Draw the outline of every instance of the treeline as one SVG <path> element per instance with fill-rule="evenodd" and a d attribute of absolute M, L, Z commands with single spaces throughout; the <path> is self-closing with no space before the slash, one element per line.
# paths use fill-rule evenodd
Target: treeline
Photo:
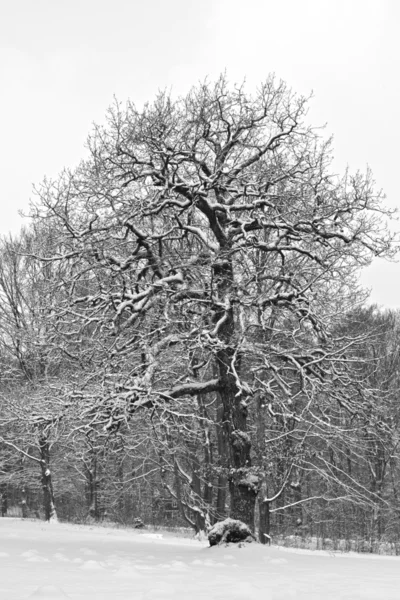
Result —
<path fill-rule="evenodd" d="M 331 147 L 306 121 L 307 101 L 270 77 L 252 96 L 241 86 L 230 87 L 223 76 L 214 84 L 202 84 L 175 102 L 164 93 L 140 110 L 131 103 L 110 108 L 106 127 L 95 127 L 88 140 L 86 157 L 77 168 L 37 187 L 29 226 L 16 238 L 3 238 L 0 251 L 0 388 L 0 485 L 3 515 L 18 503 L 25 516 L 38 515 L 48 519 L 110 519 L 130 523 L 139 518 L 148 523 L 186 523 L 199 532 L 228 515 L 250 524 L 264 543 L 270 534 L 296 532 L 342 537 L 395 538 L 399 534 L 398 487 L 399 412 L 397 407 L 399 315 L 364 306 L 365 296 L 357 284 L 358 271 L 376 256 L 392 256 L 395 244 L 385 229 L 386 210 L 370 173 L 339 176 L 330 173 Z"/>

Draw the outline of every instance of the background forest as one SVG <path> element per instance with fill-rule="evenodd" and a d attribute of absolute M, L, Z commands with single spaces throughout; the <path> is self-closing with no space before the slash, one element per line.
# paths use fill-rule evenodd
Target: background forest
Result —
<path fill-rule="evenodd" d="M 357 285 L 358 272 L 376 256 L 393 257 L 396 247 L 385 226 L 390 215 L 370 173 L 331 173 L 331 143 L 306 122 L 307 102 L 271 76 L 253 95 L 221 78 L 215 83 L 202 84 L 177 101 L 163 93 L 142 109 L 117 103 L 108 111 L 106 127 L 95 127 L 88 139 L 86 157 L 78 167 L 38 186 L 30 224 L 18 237 L 2 239 L 0 270 L 0 486 L 3 516 L 19 510 L 23 516 L 68 520 L 107 519 L 124 523 L 188 525 L 198 533 L 226 515 L 246 521 L 264 544 L 270 535 L 293 534 L 395 541 L 400 529 L 399 484 L 399 314 L 365 305 L 366 295 Z"/>

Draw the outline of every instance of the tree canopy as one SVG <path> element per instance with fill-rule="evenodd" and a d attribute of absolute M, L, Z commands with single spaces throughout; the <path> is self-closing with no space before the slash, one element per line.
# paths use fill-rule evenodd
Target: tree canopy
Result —
<path fill-rule="evenodd" d="M 356 361 L 368 337 L 367 330 L 343 325 L 346 314 L 365 299 L 357 284 L 358 271 L 376 256 L 392 256 L 394 249 L 393 239 L 385 227 L 388 212 L 369 172 L 339 176 L 331 172 L 331 142 L 307 122 L 307 101 L 270 76 L 252 95 L 242 86 L 231 86 L 223 75 L 214 83 L 205 82 L 177 100 L 163 92 L 139 110 L 131 101 L 124 106 L 116 102 L 107 113 L 107 125 L 95 127 L 87 142 L 88 156 L 78 167 L 40 185 L 32 212 L 37 233 L 23 260 L 40 263 L 52 290 L 46 294 L 46 344 L 66 367 L 52 378 L 58 379 L 58 397 L 65 399 L 86 426 L 111 436 L 126 436 L 144 418 L 151 436 L 151 453 L 160 470 L 161 484 L 179 503 L 183 516 L 204 529 L 207 519 L 229 514 L 253 527 L 257 497 L 262 510 L 291 490 L 291 506 L 306 500 L 299 481 L 310 473 L 323 473 L 324 483 L 314 495 L 329 501 L 338 496 L 373 504 L 373 499 L 352 476 L 342 477 L 333 448 L 345 454 L 358 453 L 361 436 L 350 434 L 345 419 L 363 429 L 375 391 Z"/>

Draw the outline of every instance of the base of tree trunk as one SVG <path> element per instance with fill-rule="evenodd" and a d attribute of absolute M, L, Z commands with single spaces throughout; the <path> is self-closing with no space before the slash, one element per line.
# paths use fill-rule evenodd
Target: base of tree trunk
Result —
<path fill-rule="evenodd" d="M 228 518 L 223 521 L 216 523 L 208 533 L 208 539 L 211 546 L 233 543 L 252 542 L 256 541 L 256 540 L 249 527 L 241 521 Z"/>

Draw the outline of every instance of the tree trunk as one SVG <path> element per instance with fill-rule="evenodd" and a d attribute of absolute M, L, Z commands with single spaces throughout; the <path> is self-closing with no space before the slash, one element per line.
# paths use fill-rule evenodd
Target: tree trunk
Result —
<path fill-rule="evenodd" d="M 293 503 L 296 504 L 292 507 L 293 513 L 293 517 L 295 521 L 296 526 L 303 534 L 305 530 L 304 528 L 305 526 L 303 511 L 303 504 L 302 502 L 303 498 L 302 487 L 301 482 L 299 477 L 298 481 L 292 482 L 291 486 L 293 497 Z"/>
<path fill-rule="evenodd" d="M 24 486 L 21 491 L 21 502 L 22 518 L 26 518 L 29 516 L 28 515 L 27 494 L 26 489 Z"/>
<path fill-rule="evenodd" d="M 219 472 L 217 482 L 216 512 L 217 520 L 224 520 L 226 517 L 227 478 L 226 473 L 228 472 L 229 464 L 229 454 L 225 431 L 223 425 L 223 407 L 221 403 L 217 410 L 217 422 L 216 429 L 218 452 L 218 462 Z M 218 393 L 218 402 L 221 400 Z"/>
<path fill-rule="evenodd" d="M 271 544 L 270 529 L 270 503 L 267 501 L 263 501 L 260 497 L 259 506 L 259 540 L 261 544 Z"/>
<path fill-rule="evenodd" d="M 370 443 L 370 461 L 371 483 L 370 489 L 374 496 L 374 506 L 372 514 L 371 532 L 372 538 L 380 539 L 382 532 L 382 511 L 383 503 L 382 498 L 385 473 L 385 451 L 382 442 L 379 440 Z"/>
<path fill-rule="evenodd" d="M 50 466 L 50 446 L 47 438 L 44 434 L 39 437 L 40 463 L 42 476 L 41 479 L 43 494 L 45 520 L 54 522 L 58 520 L 56 511 Z"/>
<path fill-rule="evenodd" d="M 4 517 L 7 515 L 8 503 L 7 485 L 3 485 L 2 484 L 0 493 L 1 501 L 1 516 Z"/>
<path fill-rule="evenodd" d="M 226 506 L 227 484 L 227 478 L 222 474 L 218 476 L 217 488 L 216 509 L 217 519 L 222 520 L 226 518 Z"/>
<path fill-rule="evenodd" d="M 201 467 L 196 452 L 197 443 L 189 443 L 192 473 L 191 489 L 192 489 L 194 496 L 193 501 L 197 504 L 201 503 L 202 498 L 201 493 L 201 480 L 199 475 Z M 206 516 L 203 508 L 194 512 L 194 521 L 196 534 L 206 532 Z"/>
<path fill-rule="evenodd" d="M 237 352 L 237 343 L 234 314 L 231 299 L 234 294 L 234 276 L 232 262 L 228 247 L 224 247 L 213 266 L 214 281 L 218 294 L 218 303 L 216 304 L 213 318 L 218 334 L 220 348 L 216 352 L 216 364 L 220 385 L 219 394 L 222 406 L 222 427 L 223 437 L 228 447 L 229 459 L 229 487 L 231 503 L 231 517 L 243 521 L 254 531 L 254 524 L 255 504 L 257 493 L 257 484 L 255 476 L 250 477 L 251 461 L 250 453 L 251 449 L 251 442 L 247 430 L 247 413 L 246 398 L 234 374 L 240 371 L 240 356 Z"/>
<path fill-rule="evenodd" d="M 213 455 L 210 434 L 210 428 L 207 422 L 209 419 L 205 406 L 203 398 L 200 393 L 198 396 L 198 402 L 202 419 L 203 419 L 202 424 L 204 440 L 204 459 L 203 457 L 204 471 L 203 499 L 206 504 L 208 504 L 211 510 L 213 498 L 213 492 L 212 473 Z"/>
<path fill-rule="evenodd" d="M 205 514 L 200 509 L 194 511 L 194 521 L 186 514 L 183 500 L 182 495 L 182 490 L 181 483 L 178 466 L 175 457 L 174 459 L 174 470 L 175 480 L 176 498 L 178 505 L 179 510 L 183 519 L 193 527 L 194 527 L 196 534 L 202 532 L 206 532 L 206 523 Z M 200 491 L 200 482 L 198 479 L 198 483 L 195 483 L 195 486 L 198 491 Z"/>
<path fill-rule="evenodd" d="M 125 498 L 124 490 L 125 484 L 124 463 L 122 459 L 118 463 L 117 469 L 118 483 L 118 504 L 117 502 L 118 507 L 119 515 L 125 519 L 126 515 Z"/>
<path fill-rule="evenodd" d="M 229 484 L 231 500 L 231 518 L 240 520 L 249 526 L 252 531 L 254 531 L 255 503 L 256 502 L 257 492 L 247 485 L 243 485 L 232 479 Z"/>
<path fill-rule="evenodd" d="M 206 533 L 206 520 L 204 510 L 195 511 L 194 517 L 195 527 L 196 534 L 201 533 Z M 196 461 L 192 467 L 192 484 L 191 486 L 196 498 L 201 498 L 201 483 L 197 469 L 198 465 Z"/>
<path fill-rule="evenodd" d="M 88 470 L 88 476 L 89 498 L 89 505 L 88 516 L 98 522 L 100 518 L 98 496 L 98 491 L 99 485 L 97 475 L 97 456 L 93 454 L 90 467 Z"/>

